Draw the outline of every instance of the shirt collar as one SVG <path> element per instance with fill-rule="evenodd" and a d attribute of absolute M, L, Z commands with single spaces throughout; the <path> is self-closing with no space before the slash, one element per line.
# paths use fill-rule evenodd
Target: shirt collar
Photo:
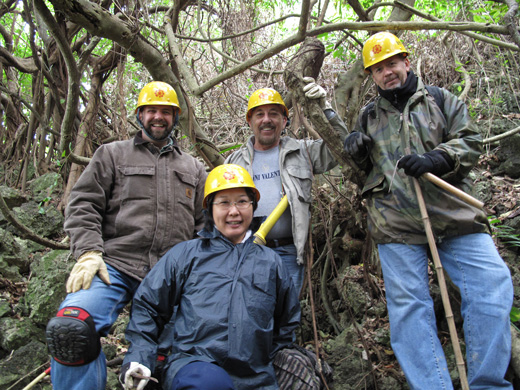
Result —
<path fill-rule="evenodd" d="M 180 155 L 182 154 L 181 150 L 176 139 L 170 137 L 168 142 L 165 146 L 161 148 L 160 152 L 170 151 L 171 150 L 175 150 Z M 149 141 L 143 139 L 142 134 L 142 130 L 139 130 L 136 134 L 134 138 L 134 145 L 143 145 L 150 144 L 154 145 Z"/>

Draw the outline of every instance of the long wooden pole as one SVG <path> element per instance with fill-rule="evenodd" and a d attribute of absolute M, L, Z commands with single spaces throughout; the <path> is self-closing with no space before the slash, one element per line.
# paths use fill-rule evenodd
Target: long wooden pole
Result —
<path fill-rule="evenodd" d="M 429 245 L 438 278 L 441 295 L 446 317 L 448 323 L 451 340 L 455 355 L 457 367 L 461 383 L 462 390 L 469 390 L 469 386 L 466 374 L 465 366 L 460 346 L 456 328 L 449 298 L 446 282 L 444 276 L 443 267 L 441 263 L 431 225 L 427 211 L 426 206 L 420 185 L 417 179 L 413 178 L 414 186 Z"/>
<path fill-rule="evenodd" d="M 40 381 L 46 376 L 50 374 L 50 372 L 51 368 L 49 367 L 26 386 L 22 389 L 24 390 L 28 390 L 31 389 Z"/>
<path fill-rule="evenodd" d="M 443 180 L 436 176 L 428 172 L 420 176 L 425 178 L 431 182 L 453 194 L 458 197 L 462 200 L 469 204 L 474 206 L 480 209 L 484 209 L 484 203 L 475 198 L 468 194 Z"/>

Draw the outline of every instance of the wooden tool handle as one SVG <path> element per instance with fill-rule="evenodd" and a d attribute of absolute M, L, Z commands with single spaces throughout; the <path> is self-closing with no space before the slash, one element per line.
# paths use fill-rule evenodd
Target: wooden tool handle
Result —
<path fill-rule="evenodd" d="M 457 188 L 436 176 L 428 172 L 421 175 L 426 179 L 449 192 L 458 197 L 465 202 L 471 205 L 480 209 L 484 210 L 484 203 Z"/>

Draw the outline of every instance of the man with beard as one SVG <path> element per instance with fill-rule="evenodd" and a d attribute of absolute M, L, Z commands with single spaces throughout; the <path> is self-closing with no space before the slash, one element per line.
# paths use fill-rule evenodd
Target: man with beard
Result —
<path fill-rule="evenodd" d="M 64 228 L 71 240 L 71 249 L 77 259 L 66 285 L 67 295 L 56 316 L 49 321 L 46 334 L 49 350 L 53 358 L 51 362 L 51 377 L 54 390 L 105 390 L 107 373 L 105 356 L 100 345 L 100 336 L 106 336 L 120 313 L 133 296 L 143 278 L 164 254 L 175 244 L 194 238 L 203 225 L 202 205 L 206 175 L 205 167 L 194 158 L 181 151 L 175 139 L 171 135 L 180 111 L 177 95 L 171 86 L 162 82 L 151 82 L 141 89 L 135 114 L 141 129 L 132 140 L 120 141 L 100 146 L 94 154 L 89 164 L 72 190 L 66 211 Z"/>
<path fill-rule="evenodd" d="M 241 165 L 250 173 L 256 186 L 263 195 L 254 216 L 268 216 L 281 200 L 283 195 L 287 195 L 289 206 L 266 237 L 267 245 L 280 255 L 292 278 L 298 293 L 302 288 L 304 274 L 304 251 L 308 236 L 309 226 L 312 182 L 315 174 L 321 174 L 335 167 L 337 163 L 323 140 L 311 140 L 297 139 L 281 135 L 287 124 L 289 112 L 281 96 L 275 89 L 263 88 L 254 92 L 249 99 L 246 119 L 253 133 L 248 142 L 226 159 L 226 163 Z M 308 98 L 317 99 L 331 125 L 337 130 L 343 142 L 348 130 L 325 99 L 326 93 L 324 89 L 316 84 L 312 78 L 304 78 L 307 85 L 303 88 Z"/>
<path fill-rule="evenodd" d="M 366 171 L 367 177 L 362 193 L 367 200 L 368 226 L 378 248 L 385 285 L 391 332 L 391 345 L 404 372 L 411 389 L 432 390 L 453 389 L 443 349 L 438 337 L 433 301 L 429 293 L 428 262 L 428 243 L 414 187 L 413 178 L 419 179 L 443 267 L 460 290 L 469 385 L 470 389 L 513 389 L 504 378 L 510 360 L 511 340 L 509 318 L 513 297 L 511 274 L 494 245 L 485 213 L 420 177 L 427 172 L 437 175 L 467 193 L 472 189 L 468 175 L 481 154 L 481 137 L 463 102 L 444 89 L 428 87 L 411 70 L 407 51 L 399 39 L 391 33 L 381 32 L 369 38 L 363 48 L 364 67 L 377 86 L 379 96 L 361 112 L 355 130 L 345 140 L 345 150 L 359 167 Z"/>

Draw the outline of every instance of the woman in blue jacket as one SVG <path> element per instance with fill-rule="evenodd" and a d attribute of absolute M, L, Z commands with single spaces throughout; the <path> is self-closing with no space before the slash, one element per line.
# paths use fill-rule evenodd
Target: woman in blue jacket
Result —
<path fill-rule="evenodd" d="M 131 317 L 125 336 L 131 344 L 122 368 L 121 379 L 126 389 L 135 388 L 143 390 L 155 366 L 158 340 L 162 330 L 175 311 L 172 354 L 167 358 L 162 380 L 163 388 L 167 390 L 194 389 L 217 390 L 238 389 L 278 389 L 272 361 L 276 352 L 292 343 L 293 333 L 300 320 L 300 308 L 297 293 L 277 254 L 269 248 L 255 244 L 252 232 L 257 224 L 253 217 L 260 195 L 247 171 L 238 165 L 226 164 L 213 169 L 206 180 L 203 206 L 206 211 L 206 226 L 198 235 L 202 238 L 179 243 L 168 252 L 144 279 L 134 297 Z"/>

